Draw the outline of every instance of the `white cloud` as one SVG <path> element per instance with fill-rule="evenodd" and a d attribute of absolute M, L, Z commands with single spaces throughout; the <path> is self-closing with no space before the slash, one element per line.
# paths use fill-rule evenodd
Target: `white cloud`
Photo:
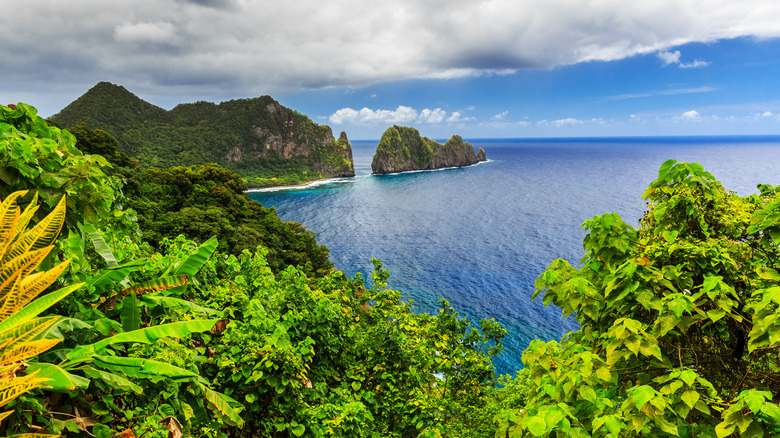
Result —
<path fill-rule="evenodd" d="M 504 118 L 508 115 L 509 111 L 507 110 L 493 116 L 492 117 L 491 119 L 497 121 L 504 120 Z"/>
<path fill-rule="evenodd" d="M 691 110 L 684 112 L 680 117 L 680 119 L 684 120 L 699 121 L 701 120 L 701 116 L 699 112 L 695 110 Z"/>
<path fill-rule="evenodd" d="M 658 58 L 662 61 L 664 66 L 667 66 L 671 64 L 676 64 L 680 62 L 681 52 L 678 50 L 673 52 L 664 51 L 657 54 Z"/>
<path fill-rule="evenodd" d="M 667 66 L 673 64 L 677 64 L 679 68 L 696 68 L 705 67 L 711 64 L 708 61 L 696 60 L 690 63 L 684 63 L 680 61 L 681 53 L 679 50 L 673 51 L 675 52 L 664 51 L 657 53 L 657 57 L 661 60 L 664 66 Z"/>
<path fill-rule="evenodd" d="M 400 106 L 395 110 L 373 110 L 368 108 L 364 108 L 358 111 L 351 108 L 344 108 L 337 111 L 329 117 L 329 121 L 334 124 L 377 124 L 381 123 L 385 124 L 408 123 L 415 121 L 418 117 L 418 112 L 410 107 L 404 106 Z"/>
<path fill-rule="evenodd" d="M 472 117 L 464 117 L 462 113 L 457 111 L 451 114 L 447 119 L 448 124 L 449 123 L 457 123 L 464 122 L 473 121 L 476 120 Z"/>
<path fill-rule="evenodd" d="M 607 97 L 606 100 L 620 100 L 661 96 L 686 94 L 703 93 L 718 91 L 719 88 L 707 86 L 701 86 L 703 87 L 687 88 L 682 88 L 648 92 L 642 93 L 630 93 Z"/>
<path fill-rule="evenodd" d="M 418 120 L 418 122 L 423 123 L 441 123 L 445 119 L 447 112 L 439 108 L 433 110 L 427 109 L 423 109 L 420 113 Z"/>
<path fill-rule="evenodd" d="M 341 124 L 357 124 L 368 125 L 409 123 L 430 124 L 436 124 L 445 122 L 452 123 L 474 120 L 471 118 L 465 117 L 459 112 L 454 112 L 448 115 L 448 112 L 440 108 L 430 109 L 426 108 L 419 111 L 413 108 L 406 106 L 399 106 L 394 110 L 372 109 L 364 108 L 359 111 L 351 108 L 343 108 L 333 113 L 328 119 L 330 123 L 338 125 Z"/>
<path fill-rule="evenodd" d="M 446 3 L 399 0 L 391 2 L 366 2 L 362 0 L 333 0 L 315 12 L 306 0 L 278 2 L 211 0 L 136 0 L 130 3 L 101 0 L 72 0 L 66 8 L 53 7 L 47 0 L 25 0 L 3 10 L 3 38 L 0 44 L 0 59 L 14 59 L 14 68 L 4 72 L 0 93 L 47 82 L 61 87 L 76 84 L 79 91 L 99 80 L 117 81 L 137 93 L 164 95 L 197 90 L 200 95 L 211 93 L 244 97 L 330 87 L 360 87 L 375 83 L 415 78 L 445 78 L 509 73 L 526 68 L 549 68 L 593 60 L 610 61 L 637 55 L 657 53 L 675 66 L 692 68 L 706 66 L 706 61 L 681 62 L 671 49 L 684 44 L 745 36 L 764 38 L 780 37 L 780 3 L 766 0 L 706 0 L 657 0 L 639 3 L 620 0 L 581 2 L 570 0 L 494 0 L 490 1 L 452 0 Z"/>

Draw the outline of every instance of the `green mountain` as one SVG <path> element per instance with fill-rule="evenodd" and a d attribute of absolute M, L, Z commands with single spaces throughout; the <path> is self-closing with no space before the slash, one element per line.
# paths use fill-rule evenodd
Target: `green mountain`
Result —
<path fill-rule="evenodd" d="M 210 163 L 217 163 L 240 174 L 246 180 L 249 187 L 256 187 L 298 184 L 323 178 L 355 176 L 351 146 L 344 132 L 337 140 L 328 126 L 318 125 L 302 114 L 281 105 L 269 96 L 232 100 L 217 104 L 203 101 L 179 105 L 169 111 L 146 102 L 121 86 L 105 82 L 100 82 L 49 120 L 67 128 L 82 124 L 94 129 L 105 130 L 117 139 L 120 151 L 139 160 L 142 165 L 150 167 L 168 167 Z"/>
<path fill-rule="evenodd" d="M 476 154 L 473 147 L 457 135 L 452 136 L 447 142 L 441 144 L 426 137 L 422 137 L 417 129 L 409 127 L 394 126 L 387 129 L 383 134 L 372 161 L 372 174 L 385 174 L 416 170 L 427 170 L 451 167 L 460 167 L 472 165 L 486 160 L 485 152 L 481 147 Z"/>

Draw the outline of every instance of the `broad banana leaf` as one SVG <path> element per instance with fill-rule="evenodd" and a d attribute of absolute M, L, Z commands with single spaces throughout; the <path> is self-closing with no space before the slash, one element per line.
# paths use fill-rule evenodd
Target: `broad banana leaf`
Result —
<path fill-rule="evenodd" d="M 167 363 L 142 358 L 95 355 L 93 358 L 95 366 L 117 372 L 122 372 L 132 377 L 140 377 L 145 378 L 157 376 L 162 376 L 170 378 L 174 380 L 183 380 L 200 379 L 199 375 L 182 368 L 171 365 Z"/>
<path fill-rule="evenodd" d="M 81 370 L 89 377 L 93 379 L 98 379 L 102 380 L 107 384 L 114 388 L 121 390 L 134 392 L 138 394 L 142 393 L 142 388 L 131 381 L 120 375 L 107 372 L 90 367 L 82 367 Z"/>
<path fill-rule="evenodd" d="M 191 277 L 199 271 L 218 246 L 218 241 L 215 235 L 198 247 L 198 249 L 178 265 L 171 267 L 164 275 L 168 275 L 172 269 L 174 275 L 184 275 Z"/>
<path fill-rule="evenodd" d="M 49 379 L 41 385 L 55 392 L 66 392 L 71 391 L 79 387 L 86 389 L 89 385 L 89 380 L 79 376 L 70 373 L 54 364 L 46 363 L 33 363 L 28 367 L 27 372 L 32 372 L 39 371 L 38 377 Z"/>
<path fill-rule="evenodd" d="M 100 291 L 107 285 L 111 284 L 112 285 L 120 282 L 127 277 L 130 273 L 139 269 L 146 263 L 142 261 L 134 261 L 114 267 L 102 269 L 98 274 L 88 281 L 88 286 L 94 286 L 96 290 Z"/>
<path fill-rule="evenodd" d="M 109 268 L 115 267 L 119 266 L 111 249 L 103 237 L 95 227 L 89 224 L 81 224 L 80 227 L 86 234 L 92 242 L 97 252 L 106 262 Z"/>
<path fill-rule="evenodd" d="M 69 361 L 82 361 L 94 357 L 106 347 L 113 344 L 134 342 L 150 344 L 161 338 L 169 337 L 178 338 L 185 336 L 191 333 L 207 331 L 211 330 L 217 321 L 215 318 L 211 320 L 194 320 L 178 322 L 149 327 L 142 329 L 117 334 L 109 338 L 87 345 L 78 346 L 66 356 Z"/>
<path fill-rule="evenodd" d="M 136 295 L 132 293 L 124 297 L 122 301 L 122 309 L 120 314 L 120 318 L 123 328 L 127 332 L 131 332 L 140 328 L 141 317 Z"/>
<path fill-rule="evenodd" d="M 156 292 L 176 288 L 176 287 L 186 285 L 188 281 L 188 277 L 183 275 L 179 275 L 175 276 L 167 276 L 161 277 L 138 284 L 121 291 L 122 296 L 132 293 L 140 295 L 150 292 Z"/>
<path fill-rule="evenodd" d="M 242 406 L 237 401 L 225 395 L 215 391 L 200 383 L 197 383 L 198 387 L 202 390 L 208 403 L 214 407 L 221 414 L 232 422 L 234 426 L 243 427 L 243 420 L 239 414 L 240 410 L 233 407 L 234 406 Z"/>
<path fill-rule="evenodd" d="M 221 316 L 222 312 L 217 310 L 201 306 L 191 301 L 186 300 L 174 297 L 160 296 L 147 294 L 140 297 L 140 301 L 151 307 L 159 305 L 164 307 L 167 309 L 178 309 L 190 311 L 194 313 L 202 313 L 207 316 Z"/>

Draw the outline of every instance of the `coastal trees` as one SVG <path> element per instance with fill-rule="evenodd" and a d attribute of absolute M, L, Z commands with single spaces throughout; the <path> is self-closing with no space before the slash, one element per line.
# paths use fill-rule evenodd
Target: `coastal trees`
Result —
<path fill-rule="evenodd" d="M 618 215 L 610 213 L 587 220 L 583 226 L 589 232 L 584 241 L 586 253 L 578 270 L 562 260 L 555 260 L 537 280 L 535 296 L 543 292 L 545 304 L 556 303 L 566 315 L 575 315 L 582 329 L 557 342 L 533 341 L 522 357 L 530 376 L 529 396 L 523 417 L 503 425 L 514 436 L 529 435 L 606 436 L 774 436 L 780 432 L 780 324 L 775 317 L 780 299 L 780 198 L 777 187 L 762 185 L 760 194 L 742 197 L 728 191 L 699 164 L 668 161 L 661 166 L 658 177 L 643 194 L 649 204 L 637 230 L 623 222 Z"/>

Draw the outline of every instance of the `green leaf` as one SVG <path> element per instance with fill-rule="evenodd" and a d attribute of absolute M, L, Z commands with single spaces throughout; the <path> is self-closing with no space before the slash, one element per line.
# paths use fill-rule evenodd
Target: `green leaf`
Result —
<path fill-rule="evenodd" d="M 105 261 L 109 268 L 117 267 L 118 264 L 112 251 L 100 233 L 90 224 L 80 224 L 80 226 L 92 242 L 97 252 Z"/>
<path fill-rule="evenodd" d="M 127 332 L 138 330 L 140 327 L 141 318 L 140 311 L 135 294 L 131 293 L 124 297 L 122 301 L 122 308 L 120 316 L 123 328 Z"/>
<path fill-rule="evenodd" d="M 717 308 L 718 309 L 714 309 L 707 311 L 707 314 L 708 318 L 714 322 L 716 322 L 725 316 L 727 312 L 723 309 Z"/>
<path fill-rule="evenodd" d="M 157 292 L 176 288 L 180 286 L 186 285 L 188 281 L 188 277 L 184 275 L 177 275 L 173 276 L 165 276 L 143 282 L 126 289 L 121 292 L 122 295 L 131 294 L 142 295 L 149 292 Z"/>
<path fill-rule="evenodd" d="M 612 373 L 610 371 L 608 367 L 602 367 L 598 369 L 597 368 L 596 375 L 597 377 L 602 380 L 606 381 L 610 381 L 612 377 Z"/>
<path fill-rule="evenodd" d="M 119 371 L 133 377 L 139 377 L 146 378 L 160 376 L 168 377 L 174 380 L 184 380 L 199 379 L 199 375 L 188 370 L 165 363 L 148 359 L 125 357 L 93 355 L 92 358 L 96 366 L 113 371 Z"/>
<path fill-rule="evenodd" d="M 111 268 L 107 268 L 103 269 L 96 275 L 89 280 L 88 284 L 101 292 L 105 286 L 118 283 L 125 279 L 130 273 L 141 268 L 146 262 L 140 261 L 135 261 Z"/>
<path fill-rule="evenodd" d="M 203 392 L 208 403 L 216 409 L 221 414 L 229 420 L 229 424 L 240 427 L 245 423 L 239 414 L 239 410 L 233 406 L 242 407 L 239 403 L 227 396 L 218 392 L 212 390 L 206 386 L 198 382 L 197 385 Z"/>
<path fill-rule="evenodd" d="M 642 385 L 635 387 L 631 395 L 637 409 L 641 410 L 645 404 L 654 398 L 657 392 L 651 387 L 647 385 Z"/>
<path fill-rule="evenodd" d="M 305 426 L 301 424 L 294 424 L 290 429 L 293 433 L 294 435 L 299 437 L 303 435 L 305 431 Z"/>
<path fill-rule="evenodd" d="M 697 375 L 695 371 L 688 369 L 682 371 L 680 375 L 680 379 L 684 381 L 689 387 L 691 387 L 695 381 Z"/>
<path fill-rule="evenodd" d="M 542 418 L 535 416 L 532 417 L 528 417 L 523 421 L 523 425 L 535 436 L 542 436 L 546 431 L 546 423 Z"/>
<path fill-rule="evenodd" d="M 69 373 L 56 365 L 48 363 L 33 363 L 27 368 L 26 373 L 29 374 L 38 371 L 37 377 L 51 380 L 43 383 L 44 387 L 56 392 L 68 392 L 76 389 L 77 385 L 76 380 L 83 384 L 84 379 Z M 90 381 L 87 381 L 87 386 Z"/>
<path fill-rule="evenodd" d="M 142 394 L 142 388 L 124 377 L 119 375 L 100 370 L 90 367 L 82 367 L 81 370 L 88 376 L 93 379 L 100 379 L 113 388 L 125 391 L 130 391 L 138 394 Z"/>
<path fill-rule="evenodd" d="M 173 275 L 184 275 L 191 277 L 197 273 L 216 249 L 218 245 L 218 241 L 215 235 L 213 236 L 198 247 L 198 249 L 177 266 L 175 268 Z"/>
<path fill-rule="evenodd" d="M 168 309 L 176 309 L 188 311 L 195 313 L 202 313 L 208 316 L 222 315 L 220 314 L 223 313 L 217 310 L 201 306 L 191 301 L 186 300 L 174 297 L 158 296 L 147 294 L 141 296 L 140 301 L 152 306 L 162 306 Z"/>
<path fill-rule="evenodd" d="M 700 394 L 696 391 L 692 390 L 687 390 L 682 394 L 681 399 L 688 407 L 692 409 L 700 398 Z"/>
<path fill-rule="evenodd" d="M 78 360 L 87 359 L 101 351 L 107 346 L 119 343 L 139 343 L 150 344 L 159 339 L 167 337 L 179 338 L 195 332 L 202 332 L 211 330 L 218 320 L 213 319 L 209 320 L 192 320 L 172 323 L 149 327 L 142 329 L 117 334 L 111 337 L 92 344 L 82 346 L 78 346 L 67 355 L 68 360 Z"/>

